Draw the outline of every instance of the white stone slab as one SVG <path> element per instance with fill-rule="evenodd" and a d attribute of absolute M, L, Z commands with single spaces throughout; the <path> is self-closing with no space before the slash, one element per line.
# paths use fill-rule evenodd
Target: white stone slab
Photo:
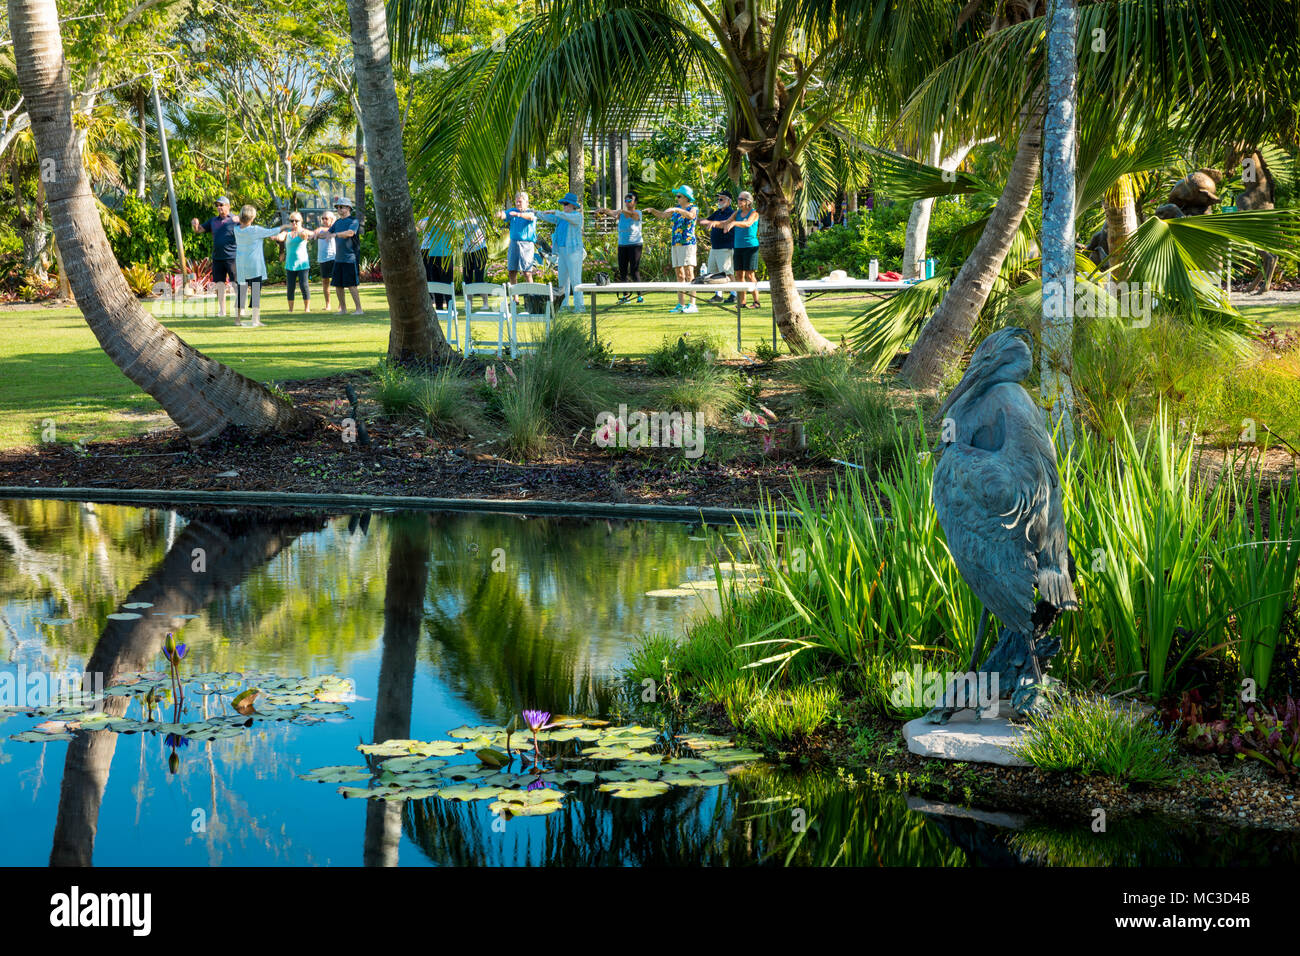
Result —
<path fill-rule="evenodd" d="M 926 722 L 924 718 L 917 718 L 903 725 L 903 733 L 910 752 L 918 755 L 965 762 L 994 764 L 1005 766 L 1029 766 L 1028 762 L 1016 755 L 1013 750 L 1026 733 L 1026 726 L 1013 724 L 1003 717 L 976 719 L 972 710 L 956 713 L 948 723 L 941 725 Z"/>

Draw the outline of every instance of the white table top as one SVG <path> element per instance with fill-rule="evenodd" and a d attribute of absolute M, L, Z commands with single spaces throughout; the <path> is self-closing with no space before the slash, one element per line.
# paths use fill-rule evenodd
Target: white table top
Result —
<path fill-rule="evenodd" d="M 763 292 L 770 292 L 770 283 L 766 281 L 757 283 L 729 282 L 701 284 L 663 281 L 659 282 L 613 282 L 603 285 L 590 282 L 581 283 L 576 287 L 586 293 L 685 292 L 705 293 L 757 290 Z M 900 281 L 892 281 L 848 279 L 844 280 L 796 280 L 795 287 L 799 292 L 864 291 L 899 291 L 909 287 L 911 283 Z"/>

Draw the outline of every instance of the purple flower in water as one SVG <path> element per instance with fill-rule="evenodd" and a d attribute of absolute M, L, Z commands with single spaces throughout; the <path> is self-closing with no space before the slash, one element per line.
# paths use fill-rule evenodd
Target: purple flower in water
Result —
<path fill-rule="evenodd" d="M 532 732 L 535 734 L 545 727 L 551 716 L 549 712 L 534 710 L 523 710 L 522 716 Z"/>
<path fill-rule="evenodd" d="M 186 645 L 183 643 L 170 647 L 165 647 L 163 652 L 165 657 L 170 663 L 174 665 L 179 663 L 186 653 Z"/>
<path fill-rule="evenodd" d="M 526 789 L 529 791 L 540 789 L 544 789 L 546 787 L 546 783 L 542 779 L 538 778 L 528 785 Z"/>

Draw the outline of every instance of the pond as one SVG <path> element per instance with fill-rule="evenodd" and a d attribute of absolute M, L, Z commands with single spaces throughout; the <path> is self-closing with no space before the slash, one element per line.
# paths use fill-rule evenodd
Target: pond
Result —
<path fill-rule="evenodd" d="M 345 799 L 336 784 L 301 779 L 313 769 L 362 764 L 359 744 L 395 739 L 444 740 L 453 728 L 504 724 L 524 707 L 607 720 L 613 726 L 654 720 L 653 714 L 631 714 L 620 674 L 642 633 L 679 632 L 691 618 L 716 609 L 712 564 L 735 545 L 734 530 L 665 523 L 458 513 L 274 514 L 232 509 L 175 511 L 55 501 L 0 501 L 0 705 L 39 707 L 61 676 L 103 672 L 108 686 L 134 680 L 157 696 L 112 694 L 80 715 L 90 729 L 64 726 L 77 713 L 0 713 L 0 865 L 242 865 L 935 865 L 1208 864 L 1300 861 L 1295 840 L 1186 827 L 1162 820 L 1115 821 L 1105 835 L 1092 834 L 1087 821 L 1051 822 L 946 807 L 822 771 L 802 772 L 754 761 L 715 786 L 676 786 L 643 799 L 622 799 L 589 783 L 568 789 L 561 808 L 544 816 L 503 816 L 484 801 Z M 177 669 L 186 695 L 178 708 L 163 653 L 169 631 L 187 647 Z M 266 694 L 248 725 L 232 709 L 235 690 L 257 683 Z"/>

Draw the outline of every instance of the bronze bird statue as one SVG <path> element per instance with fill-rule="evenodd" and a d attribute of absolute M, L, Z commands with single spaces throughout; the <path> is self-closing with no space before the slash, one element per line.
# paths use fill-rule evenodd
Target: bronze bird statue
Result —
<path fill-rule="evenodd" d="M 980 671 L 998 675 L 999 697 L 1009 697 L 1015 714 L 1030 713 L 1037 701 L 1047 660 L 1059 650 L 1060 642 L 1047 634 L 1062 610 L 1077 608 L 1055 448 L 1045 424 L 1045 416 L 1020 383 L 1033 368 L 1028 330 L 1008 327 L 991 333 L 977 348 L 964 375 L 940 409 L 942 431 L 936 450 L 941 452 L 933 474 L 932 500 L 957 568 L 983 606 L 969 672 L 976 672 L 990 613 L 1002 624 L 1001 637 Z M 970 705 L 951 686 L 943 702 L 925 716 L 930 722 L 943 723 L 957 710 Z"/>

